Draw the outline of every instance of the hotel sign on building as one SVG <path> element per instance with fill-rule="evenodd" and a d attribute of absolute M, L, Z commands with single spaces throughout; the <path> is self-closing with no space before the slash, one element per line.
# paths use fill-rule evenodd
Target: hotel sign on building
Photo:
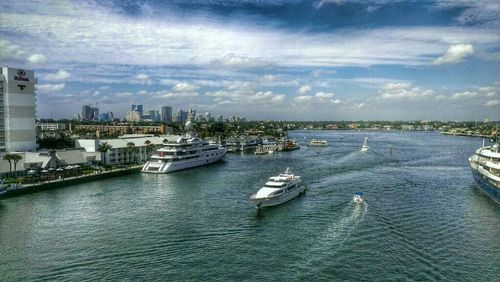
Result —
<path fill-rule="evenodd" d="M 0 151 L 6 151 L 10 152 L 17 151 L 30 151 L 36 149 L 36 127 L 35 118 L 36 110 L 35 87 L 37 80 L 34 75 L 34 71 L 7 67 L 2 67 L 0 75 L 0 108 L 4 111 L 0 111 Z"/>

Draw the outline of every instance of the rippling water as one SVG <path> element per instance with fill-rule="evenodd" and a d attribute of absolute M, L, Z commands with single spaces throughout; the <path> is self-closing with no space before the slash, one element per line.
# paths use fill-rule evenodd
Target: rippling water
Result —
<path fill-rule="evenodd" d="M 272 155 L 228 154 L 223 162 L 205 167 L 164 175 L 139 174 L 0 200 L 0 281 L 38 280 L 42 281 L 65 280 L 258 280 L 411 280 L 496 281 L 500 275 L 500 208 L 473 188 L 473 182 L 466 160 L 481 144 L 481 139 L 443 136 L 436 133 L 364 132 L 340 131 L 299 131 L 290 133 L 303 143 L 312 138 L 327 139 L 330 146 L 325 148 L 302 148 L 297 151 Z M 260 211 L 255 210 L 248 201 L 249 195 L 258 190 L 268 177 L 283 171 L 288 166 L 304 178 L 310 189 L 306 194 L 283 205 Z M 357 191 L 365 192 L 365 205 L 352 204 L 352 194 Z M 370 152 L 359 152 L 364 136 L 369 136 Z"/>

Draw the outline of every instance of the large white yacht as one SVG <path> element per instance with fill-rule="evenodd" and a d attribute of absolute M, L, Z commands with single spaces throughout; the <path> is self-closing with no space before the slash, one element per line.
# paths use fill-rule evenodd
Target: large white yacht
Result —
<path fill-rule="evenodd" d="M 185 127 L 187 132 L 186 136 L 181 137 L 175 142 L 165 144 L 162 148 L 158 149 L 151 157 L 151 160 L 144 165 L 141 171 L 147 173 L 166 173 L 214 163 L 222 159 L 226 152 L 225 148 L 217 144 L 212 144 L 197 137 L 192 134 L 192 123 L 188 120 Z"/>
<path fill-rule="evenodd" d="M 469 158 L 469 162 L 474 179 L 475 182 L 478 188 L 497 203 L 500 205 L 500 147 L 498 143 L 492 146 L 484 146 L 477 150 L 474 155 Z"/>
<path fill-rule="evenodd" d="M 302 182 L 300 176 L 295 176 L 288 167 L 285 172 L 281 173 L 277 176 L 270 177 L 263 187 L 258 190 L 258 192 L 250 196 L 250 201 L 258 208 L 268 207 L 284 203 L 288 201 L 305 192 L 307 188 Z"/>

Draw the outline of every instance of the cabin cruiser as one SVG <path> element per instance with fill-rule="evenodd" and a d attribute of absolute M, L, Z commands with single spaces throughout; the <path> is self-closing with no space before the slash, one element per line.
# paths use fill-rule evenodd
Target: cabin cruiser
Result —
<path fill-rule="evenodd" d="M 500 146 L 498 143 L 491 146 L 484 146 L 476 150 L 475 154 L 469 158 L 469 162 L 473 177 L 478 189 L 489 197 L 499 205 L 500 205 Z"/>
<path fill-rule="evenodd" d="M 300 176 L 295 176 L 288 167 L 285 172 L 281 173 L 277 176 L 270 177 L 263 187 L 258 190 L 258 192 L 250 196 L 250 201 L 258 208 L 268 207 L 278 205 L 286 202 L 305 192 L 307 190 L 306 186 L 302 182 Z"/>
<path fill-rule="evenodd" d="M 325 140 L 312 139 L 308 144 L 309 147 L 323 147 L 328 146 L 328 142 Z"/>
<path fill-rule="evenodd" d="M 353 201 L 356 203 L 363 203 L 364 201 L 364 194 L 361 192 L 357 192 L 354 194 Z"/>
<path fill-rule="evenodd" d="M 151 157 L 151 158 L 143 167 L 141 172 L 148 173 L 167 173 L 199 166 L 206 165 L 216 162 L 222 159 L 226 153 L 226 149 L 220 145 L 216 144 L 212 144 L 197 137 L 191 133 L 192 125 L 188 118 L 186 125 L 187 132 L 186 136 L 181 137 L 174 142 L 164 144 L 164 146 L 156 151 Z"/>
<path fill-rule="evenodd" d="M 363 152 L 369 151 L 367 150 L 369 149 L 368 142 L 368 137 L 365 137 L 363 145 L 360 151 Z"/>

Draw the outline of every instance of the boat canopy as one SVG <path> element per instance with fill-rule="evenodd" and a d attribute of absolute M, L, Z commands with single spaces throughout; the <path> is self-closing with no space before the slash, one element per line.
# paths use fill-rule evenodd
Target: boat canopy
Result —
<path fill-rule="evenodd" d="M 363 196 L 365 194 L 362 192 L 355 192 L 355 195 Z"/>

